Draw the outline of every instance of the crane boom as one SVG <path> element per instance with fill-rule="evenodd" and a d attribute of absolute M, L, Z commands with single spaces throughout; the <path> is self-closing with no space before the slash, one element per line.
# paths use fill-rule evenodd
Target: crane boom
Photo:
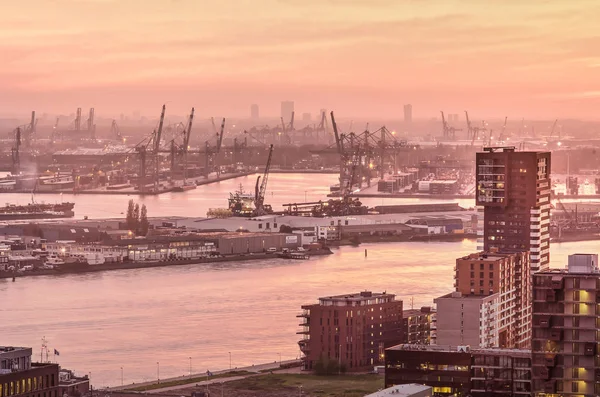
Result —
<path fill-rule="evenodd" d="M 188 124 L 184 135 L 183 152 L 187 152 L 189 144 L 191 133 L 193 123 L 194 113 L 195 108 L 192 108 L 191 111 L 188 121 Z"/>
<path fill-rule="evenodd" d="M 255 190 L 255 212 L 257 216 L 263 215 L 265 214 L 264 201 L 267 184 L 271 165 L 273 150 L 273 144 L 271 144 L 269 150 L 268 158 L 267 161 L 262 179 L 262 183 L 260 185 L 260 189 L 256 189 L 258 186 L 260 179 L 260 175 L 257 179 L 257 182 Z"/>
<path fill-rule="evenodd" d="M 337 127 L 337 124 L 334 117 L 334 113 L 332 110 L 330 114 L 331 115 L 332 127 L 333 127 L 336 144 L 337 149 L 338 153 L 340 153 L 341 155 L 342 150 L 340 142 L 340 138 Z"/>
<path fill-rule="evenodd" d="M 225 118 L 223 118 L 222 121 L 220 131 L 218 137 L 217 145 L 216 150 L 219 154 L 222 143 L 224 131 L 225 122 Z"/>
<path fill-rule="evenodd" d="M 159 125 L 158 129 L 155 136 L 154 146 L 153 151 L 154 149 L 154 154 L 158 154 L 160 148 L 160 144 L 163 126 L 166 107 L 167 106 L 163 105 L 160 118 Z"/>

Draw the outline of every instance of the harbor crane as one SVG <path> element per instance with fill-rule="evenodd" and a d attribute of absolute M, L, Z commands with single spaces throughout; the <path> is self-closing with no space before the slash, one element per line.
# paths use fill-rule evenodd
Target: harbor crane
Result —
<path fill-rule="evenodd" d="M 146 172 L 148 151 L 150 151 L 151 159 L 154 164 L 154 184 L 156 189 L 158 184 L 159 168 L 159 155 L 162 132 L 166 107 L 167 106 L 163 105 L 159 122 L 158 129 L 153 132 L 149 139 L 145 139 L 133 149 L 140 155 L 140 169 L 138 177 L 139 187 L 140 192 L 144 192 L 146 188 Z"/>
<path fill-rule="evenodd" d="M 549 137 L 550 139 L 554 137 L 554 134 L 556 127 L 558 119 L 555 119 L 554 123 L 553 123 Z M 560 136 L 557 138 L 560 139 Z"/>
<path fill-rule="evenodd" d="M 508 139 L 508 137 L 506 133 L 507 117 L 506 115 L 504 121 L 500 135 L 498 139 L 499 141 L 503 141 L 507 139 Z"/>
<path fill-rule="evenodd" d="M 205 143 L 205 166 L 204 170 L 206 179 L 208 177 L 212 168 L 216 168 L 217 176 L 220 176 L 220 171 L 219 154 L 221 149 L 222 143 L 225 124 L 225 119 L 223 117 L 220 130 L 216 134 L 216 143 L 214 147 L 211 146 L 207 140 Z M 216 128 L 213 120 L 213 126 Z"/>
<path fill-rule="evenodd" d="M 95 115 L 95 110 L 94 108 L 90 108 L 88 117 L 87 122 L 87 131 L 91 140 L 95 140 L 96 136 L 95 138 L 96 125 L 94 121 Z"/>
<path fill-rule="evenodd" d="M 271 205 L 265 205 L 264 202 L 268 178 L 270 171 L 271 164 L 273 151 L 273 144 L 271 144 L 269 148 L 269 152 L 265 169 L 262 179 L 262 184 L 261 181 L 261 176 L 258 176 L 255 187 L 255 198 L 254 202 L 255 206 L 253 216 L 261 216 L 272 212 Z M 261 187 L 259 189 L 259 182 Z"/>
<path fill-rule="evenodd" d="M 468 130 L 467 131 L 467 138 L 471 138 L 471 146 L 474 146 L 474 142 L 479 138 L 479 134 L 484 132 L 486 131 L 485 127 L 473 126 L 469 118 L 468 111 L 465 110 L 465 114 L 467 125 Z"/>
<path fill-rule="evenodd" d="M 18 175 L 20 171 L 20 157 L 21 135 L 21 128 L 17 127 L 15 134 L 15 140 L 14 145 L 11 149 L 12 165 L 12 175 Z"/>
<path fill-rule="evenodd" d="M 29 147 L 33 141 L 36 130 L 37 125 L 36 112 L 32 110 L 31 114 L 31 118 L 29 123 L 18 126 L 13 132 L 16 136 L 17 129 L 20 129 L 21 137 L 21 142 L 25 147 Z"/>
<path fill-rule="evenodd" d="M 112 120 L 111 129 L 111 135 L 115 136 L 118 141 L 122 143 L 126 142 L 125 141 L 124 137 L 123 137 L 117 124 L 116 120 Z"/>
<path fill-rule="evenodd" d="M 450 138 L 452 139 L 456 139 L 456 132 L 461 131 L 462 131 L 462 129 L 458 129 L 448 124 L 445 118 L 444 112 L 442 111 L 441 110 L 441 114 L 443 126 L 443 137 L 446 139 Z"/>

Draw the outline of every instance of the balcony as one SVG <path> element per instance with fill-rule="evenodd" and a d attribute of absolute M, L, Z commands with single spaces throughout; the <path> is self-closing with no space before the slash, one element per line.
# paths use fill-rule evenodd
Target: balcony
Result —
<path fill-rule="evenodd" d="M 562 289 L 564 284 L 564 280 L 562 277 L 558 276 L 554 276 L 551 281 L 550 283 L 550 287 L 553 289 L 558 290 Z"/>
<path fill-rule="evenodd" d="M 307 310 L 305 310 L 301 312 L 296 315 L 297 318 L 303 317 L 307 318 L 310 317 L 310 312 Z"/>
<path fill-rule="evenodd" d="M 563 338 L 563 331 L 560 329 L 555 329 L 553 328 L 550 332 L 549 338 L 547 339 L 554 341 L 561 341 Z"/>
<path fill-rule="evenodd" d="M 546 301 L 552 302 L 556 302 L 556 295 L 557 295 L 555 290 L 546 290 Z"/>
<path fill-rule="evenodd" d="M 592 342 L 586 342 L 584 346 L 584 355 L 587 356 L 595 356 L 596 350 L 596 344 Z"/>
<path fill-rule="evenodd" d="M 545 315 L 543 316 L 539 316 L 538 319 L 538 323 L 541 328 L 549 328 L 551 324 L 551 316 Z"/>
<path fill-rule="evenodd" d="M 305 327 L 295 333 L 299 335 L 301 334 L 306 335 L 310 334 L 309 333 L 309 331 L 308 327 Z"/>

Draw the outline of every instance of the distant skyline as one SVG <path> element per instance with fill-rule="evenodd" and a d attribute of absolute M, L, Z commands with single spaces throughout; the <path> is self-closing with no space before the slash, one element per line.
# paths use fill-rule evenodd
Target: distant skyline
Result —
<path fill-rule="evenodd" d="M 322 108 L 335 111 L 340 117 L 357 118 L 379 117 L 402 118 L 404 104 L 412 103 L 414 119 L 439 117 L 439 111 L 462 114 L 467 109 L 473 118 L 549 119 L 560 118 L 600 119 L 600 38 L 596 21 L 600 20 L 600 2 L 593 0 L 561 1 L 533 1 L 507 0 L 495 3 L 477 0 L 280 0 L 224 0 L 216 3 L 202 0 L 27 0 L 0 2 L 0 84 L 0 115 L 25 116 L 28 112 L 70 114 L 78 107 L 95 107 L 98 115 L 131 114 L 135 109 L 150 118 L 165 102 L 171 114 L 185 115 L 193 105 L 201 115 L 250 116 L 250 104 L 259 104 L 261 117 L 278 116 L 282 100 L 293 100 L 298 114 L 309 112 L 315 115 Z"/>

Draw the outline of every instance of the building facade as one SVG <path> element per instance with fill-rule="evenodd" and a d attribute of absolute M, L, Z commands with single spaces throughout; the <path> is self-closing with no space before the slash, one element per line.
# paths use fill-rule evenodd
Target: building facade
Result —
<path fill-rule="evenodd" d="M 402 342 L 403 337 L 402 326 L 402 301 L 396 300 L 393 294 L 365 291 L 359 293 L 319 298 L 319 304 L 301 306 L 303 310 L 297 317 L 302 318 L 301 329 L 298 333 L 304 337 L 299 342 L 300 349 L 303 354 L 303 369 L 312 371 L 319 360 L 334 360 L 349 370 L 377 365 L 384 362 L 384 349 Z"/>
<path fill-rule="evenodd" d="M 514 147 L 507 148 L 486 148 L 485 152 L 476 153 L 476 204 L 483 207 L 483 238 L 482 245 L 485 252 L 495 247 L 501 252 L 516 252 L 531 251 L 531 268 L 532 272 L 548 269 L 549 265 L 550 215 L 550 197 L 551 183 L 550 179 L 551 159 L 551 152 L 517 152 Z"/>
<path fill-rule="evenodd" d="M 397 385 L 415 383 L 431 386 L 435 396 L 469 396 L 474 397 L 507 396 L 531 396 L 531 351 L 519 349 L 471 349 L 466 346 L 433 346 L 399 345 L 386 350 L 385 387 Z"/>
<path fill-rule="evenodd" d="M 600 342 L 600 275 L 597 255 L 570 255 L 567 270 L 556 270 L 537 273 L 533 275 L 533 337 L 532 346 L 533 386 L 536 396 L 600 396 L 600 359 L 598 347 Z"/>
<path fill-rule="evenodd" d="M 403 343 L 408 344 L 418 344 L 429 345 L 431 341 L 432 324 L 434 319 L 435 314 L 431 307 L 423 307 L 419 309 L 409 309 L 403 311 Z"/>
<path fill-rule="evenodd" d="M 494 314 L 492 318 L 498 333 L 498 344 L 490 346 L 485 344 L 480 347 L 495 347 L 525 349 L 530 348 L 531 332 L 531 299 L 530 264 L 528 252 L 508 253 L 499 253 L 497 249 L 492 249 L 491 252 L 479 252 L 456 259 L 455 276 L 455 289 L 464 296 L 487 296 L 497 294 Z M 489 324 L 483 324 L 485 328 Z"/>
<path fill-rule="evenodd" d="M 464 345 L 472 347 L 490 348 L 499 346 L 500 340 L 498 311 L 499 313 L 500 299 L 499 293 L 485 296 L 468 295 L 464 296 L 459 292 L 453 292 L 433 300 L 436 305 L 436 332 L 435 345 Z"/>
<path fill-rule="evenodd" d="M 31 362 L 32 348 L 4 347 L 0 347 L 0 397 L 10 397 L 14 396 L 25 397 L 58 397 L 58 374 L 59 368 L 58 364 L 52 364 L 48 363 L 40 364 Z"/>

